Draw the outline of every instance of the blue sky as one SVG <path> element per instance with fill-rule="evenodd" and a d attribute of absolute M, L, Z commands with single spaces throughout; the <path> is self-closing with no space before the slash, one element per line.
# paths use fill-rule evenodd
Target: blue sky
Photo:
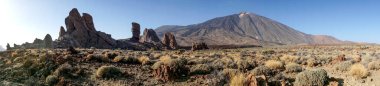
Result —
<path fill-rule="evenodd" d="M 57 39 L 60 26 L 64 26 L 64 18 L 68 16 L 69 11 L 73 8 L 77 8 L 82 13 L 89 13 L 93 16 L 96 29 L 110 34 L 116 39 L 131 38 L 131 22 L 139 22 L 142 28 L 155 28 L 164 25 L 186 25 L 200 23 L 213 18 L 223 16 L 234 14 L 245 11 L 258 14 L 280 22 L 300 31 L 310 34 L 317 34 L 330 35 L 342 40 L 347 40 L 361 42 L 380 43 L 380 23 L 380 9 L 379 0 L 32 0 L 0 0 L 0 45 L 5 46 L 6 43 L 12 43 L 20 44 L 26 42 L 31 42 L 36 38 L 42 38 L 48 33 L 52 35 L 53 39 Z"/>

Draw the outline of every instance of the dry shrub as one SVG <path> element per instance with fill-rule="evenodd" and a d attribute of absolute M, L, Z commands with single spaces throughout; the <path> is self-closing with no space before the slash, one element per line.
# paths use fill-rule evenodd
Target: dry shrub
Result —
<path fill-rule="evenodd" d="M 190 70 L 190 74 L 193 75 L 197 75 L 198 74 L 202 75 L 211 73 L 213 69 L 211 69 L 213 68 L 208 65 L 204 64 L 198 64 L 196 65 L 191 67 Z"/>
<path fill-rule="evenodd" d="M 125 58 L 124 60 L 125 56 L 117 56 L 111 61 L 114 62 L 124 62 L 125 60 Z"/>
<path fill-rule="evenodd" d="M 295 73 L 302 72 L 303 68 L 298 64 L 294 63 L 290 63 L 286 65 L 285 68 L 286 68 L 285 72 L 290 73 Z"/>
<path fill-rule="evenodd" d="M 109 59 L 113 59 L 117 56 L 118 56 L 116 53 L 112 52 L 107 52 L 104 54 L 104 58 L 105 57 Z"/>
<path fill-rule="evenodd" d="M 371 70 L 379 70 L 380 68 L 380 61 L 373 61 L 368 64 L 368 68 Z"/>
<path fill-rule="evenodd" d="M 332 61 L 332 64 L 335 64 L 341 62 L 346 61 L 346 58 L 344 54 L 342 55 L 338 55 L 338 57 L 333 59 L 335 60 Z"/>
<path fill-rule="evenodd" d="M 256 76 L 264 75 L 267 76 L 274 75 L 274 70 L 271 69 L 265 66 L 261 66 L 257 67 L 249 72 L 252 72 L 250 73 Z"/>
<path fill-rule="evenodd" d="M 73 69 L 73 68 L 70 64 L 66 63 L 61 65 L 54 71 L 54 73 L 53 74 L 57 76 L 70 77 L 73 75 L 70 73 Z"/>
<path fill-rule="evenodd" d="M 350 67 L 350 69 L 349 73 L 356 78 L 363 78 L 367 77 L 369 73 L 365 67 L 363 67 L 365 66 L 359 63 L 357 63 L 353 65 Z"/>
<path fill-rule="evenodd" d="M 322 69 L 317 69 L 315 70 L 307 70 L 302 72 L 298 74 L 297 74 L 294 84 L 294 86 L 323 86 L 327 84 L 328 80 L 328 76 L 326 71 Z"/>
<path fill-rule="evenodd" d="M 131 56 L 127 56 L 124 58 L 125 62 L 125 63 L 132 64 L 138 64 L 139 62 L 140 61 L 136 58 Z"/>
<path fill-rule="evenodd" d="M 248 84 L 247 85 L 248 82 L 245 75 L 246 74 L 240 73 L 236 75 L 231 78 L 230 82 L 230 86 L 247 86 Z"/>
<path fill-rule="evenodd" d="M 57 76 L 53 75 L 50 75 L 46 77 L 45 82 L 48 86 L 53 86 L 57 83 L 58 83 L 59 80 Z"/>
<path fill-rule="evenodd" d="M 335 66 L 335 69 L 341 71 L 348 71 L 351 66 L 353 63 L 352 61 L 346 61 L 341 63 L 340 63 Z"/>
<path fill-rule="evenodd" d="M 245 60 L 239 59 L 241 60 L 237 60 L 236 63 L 238 69 L 242 71 L 245 71 L 253 69 L 255 67 L 256 63 L 252 62 L 253 63 L 250 63 L 246 60 Z"/>
<path fill-rule="evenodd" d="M 97 68 L 96 74 L 95 74 L 97 78 L 108 78 L 120 76 L 122 74 L 121 70 L 113 66 L 101 66 L 98 70 Z"/>
<path fill-rule="evenodd" d="M 361 55 L 354 55 L 353 57 L 353 61 L 359 63 L 357 62 L 361 62 L 362 58 L 361 59 Z"/>
<path fill-rule="evenodd" d="M 280 56 L 280 60 L 285 62 L 286 63 L 290 63 L 295 62 L 300 59 L 299 58 L 299 57 L 291 55 L 284 54 L 281 58 Z"/>
<path fill-rule="evenodd" d="M 230 79 L 239 73 L 240 73 L 239 70 L 235 69 L 225 69 L 222 71 L 222 75 L 225 76 L 225 77 Z"/>
<path fill-rule="evenodd" d="M 100 62 L 110 62 L 110 59 L 101 54 L 88 54 L 85 58 L 86 61 L 89 61 L 94 60 Z"/>
<path fill-rule="evenodd" d="M 307 66 L 309 67 L 313 67 L 317 65 L 317 63 L 315 59 L 313 58 L 311 58 L 307 60 Z"/>
<path fill-rule="evenodd" d="M 142 65 L 151 64 L 150 59 L 149 57 L 144 55 L 145 56 L 143 56 L 139 58 L 138 59 L 138 60 Z"/>
<path fill-rule="evenodd" d="M 283 69 L 284 67 L 283 63 L 279 61 L 273 60 L 269 60 L 265 62 L 265 66 L 272 69 Z"/>
<path fill-rule="evenodd" d="M 178 58 L 176 59 L 168 59 L 157 62 L 152 66 L 153 71 L 153 75 L 160 80 L 164 81 L 166 81 L 164 82 L 178 79 L 182 76 L 187 76 L 189 71 L 190 70 L 186 67 L 187 61 L 187 59 L 183 58 Z"/>
<path fill-rule="evenodd" d="M 173 58 L 169 55 L 166 55 L 162 56 L 158 59 L 161 61 L 165 63 L 167 63 Z"/>

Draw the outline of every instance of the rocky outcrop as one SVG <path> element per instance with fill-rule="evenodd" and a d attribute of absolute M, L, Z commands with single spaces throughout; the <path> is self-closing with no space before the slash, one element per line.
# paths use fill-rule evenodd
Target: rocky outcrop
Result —
<path fill-rule="evenodd" d="M 43 42 L 44 40 L 44 48 L 53 48 L 53 42 L 52 38 L 50 34 L 47 34 L 44 39 Z"/>
<path fill-rule="evenodd" d="M 75 47 L 84 48 L 88 48 L 92 47 L 99 48 L 113 48 L 117 45 L 115 40 L 110 35 L 103 32 L 97 31 L 96 30 L 94 26 L 93 20 L 91 15 L 87 13 L 83 13 L 83 16 L 81 16 L 76 8 L 75 8 L 70 11 L 69 15 L 65 20 L 66 27 L 67 31 L 65 32 L 64 28 L 62 26 L 60 31 L 60 35 L 57 41 L 57 47 L 60 48 L 67 48 L 71 46 Z"/>
<path fill-rule="evenodd" d="M 140 24 L 136 23 L 137 22 L 132 22 L 132 30 L 131 28 L 132 32 L 132 36 L 131 41 L 136 42 L 140 41 L 139 40 L 140 34 Z"/>
<path fill-rule="evenodd" d="M 63 36 L 66 32 L 63 26 L 60 27 L 59 37 Z"/>
<path fill-rule="evenodd" d="M 165 33 L 162 40 L 162 44 L 168 49 L 177 49 L 178 46 L 174 35 L 172 34 L 174 33 Z"/>
<path fill-rule="evenodd" d="M 209 49 L 206 43 L 202 42 L 203 43 L 193 43 L 192 46 L 191 50 L 193 51 L 198 50 L 200 50 Z"/>
<path fill-rule="evenodd" d="M 148 28 L 144 29 L 143 35 L 142 36 L 140 40 L 141 43 L 156 43 L 160 42 L 160 40 L 157 35 L 155 31 L 152 29 L 146 29 Z"/>

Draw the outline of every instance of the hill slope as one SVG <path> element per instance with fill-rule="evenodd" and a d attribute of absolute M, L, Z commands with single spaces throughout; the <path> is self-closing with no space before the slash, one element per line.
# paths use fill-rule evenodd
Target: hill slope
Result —
<path fill-rule="evenodd" d="M 218 17 L 199 24 L 184 26 L 167 25 L 159 27 L 155 30 L 161 38 L 163 33 L 168 32 L 173 32 L 177 38 L 178 44 L 184 46 L 189 46 L 193 42 L 205 42 L 210 45 L 257 45 L 280 44 L 339 44 L 345 42 L 338 40 L 331 36 L 315 35 L 306 34 L 302 32 L 296 30 L 290 27 L 268 18 L 258 15 L 251 13 L 242 12 L 242 13 L 230 15 L 222 17 Z"/>

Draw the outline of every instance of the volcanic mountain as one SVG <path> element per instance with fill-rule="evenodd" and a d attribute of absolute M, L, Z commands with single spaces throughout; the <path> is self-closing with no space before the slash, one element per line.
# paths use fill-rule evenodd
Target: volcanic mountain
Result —
<path fill-rule="evenodd" d="M 184 46 L 190 46 L 194 42 L 204 42 L 209 45 L 274 45 L 284 45 L 307 44 L 340 44 L 347 43 L 346 41 L 342 41 L 330 36 L 322 35 L 312 35 L 301 32 L 294 29 L 288 26 L 271 19 L 252 13 L 242 12 L 242 13 L 230 15 L 222 17 L 218 17 L 207 21 L 202 23 L 185 26 L 170 25 L 166 25 L 156 28 L 155 30 L 158 34 L 159 37 L 162 37 L 162 34 L 168 32 L 172 32 L 176 37 L 178 44 Z"/>

